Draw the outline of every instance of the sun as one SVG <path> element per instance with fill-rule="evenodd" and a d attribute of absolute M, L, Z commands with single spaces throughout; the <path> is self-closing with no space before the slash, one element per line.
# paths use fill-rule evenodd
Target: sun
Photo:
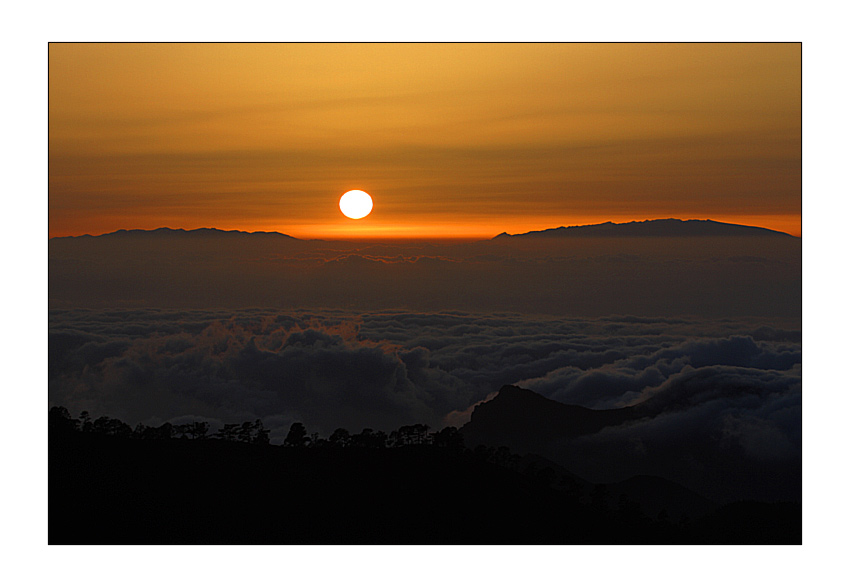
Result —
<path fill-rule="evenodd" d="M 365 217 L 372 211 L 373 205 L 373 201 L 369 194 L 361 190 L 352 190 L 343 194 L 339 202 L 340 209 L 345 216 L 352 219 L 360 219 Z"/>

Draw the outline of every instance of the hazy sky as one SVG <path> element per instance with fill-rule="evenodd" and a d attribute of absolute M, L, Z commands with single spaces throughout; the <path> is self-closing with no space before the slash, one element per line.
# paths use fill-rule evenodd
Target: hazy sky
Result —
<path fill-rule="evenodd" d="M 199 228 L 274 230 L 304 238 L 367 236 L 493 236 L 565 225 L 671 217 L 704 218 L 762 226 L 801 235 L 801 44 L 51 44 L 49 48 L 49 235 L 98 234 L 124 228 Z M 369 217 L 355 221 L 342 217 L 336 202 L 350 188 L 370 192 L 376 205 Z"/>

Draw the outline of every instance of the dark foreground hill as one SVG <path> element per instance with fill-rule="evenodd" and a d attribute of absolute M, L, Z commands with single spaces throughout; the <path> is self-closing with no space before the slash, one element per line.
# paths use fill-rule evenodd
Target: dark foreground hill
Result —
<path fill-rule="evenodd" d="M 645 485 L 651 479 L 662 477 L 722 503 L 745 499 L 771 501 L 800 500 L 802 492 L 802 458 L 791 454 L 765 459 L 734 447 L 714 428 L 701 426 L 696 419 L 687 420 L 689 428 L 678 430 L 668 424 L 677 414 L 681 416 L 698 394 L 681 392 L 656 395 L 638 404 L 618 409 L 594 409 L 559 403 L 527 389 L 505 385 L 495 397 L 475 406 L 469 422 L 459 429 L 468 445 L 506 446 L 520 454 L 538 454 L 584 478 L 611 484 L 633 476 L 643 476 Z M 644 487 L 634 483 L 620 489 L 647 507 L 656 501 L 651 496 L 667 493 L 666 487 Z M 735 388 L 736 398 L 748 396 L 750 401 L 763 401 L 742 384 Z M 658 434 L 675 435 L 675 443 Z M 690 500 L 683 493 L 683 506 Z"/>
<path fill-rule="evenodd" d="M 546 398 L 530 390 L 505 384 L 493 399 L 476 406 L 470 421 L 462 429 L 465 439 L 472 444 L 500 445 L 505 444 L 517 449 L 528 450 L 550 442 L 554 442 L 596 432 L 606 427 L 618 425 L 641 415 L 632 408 L 625 408 L 605 410 L 594 410 L 575 405 L 567 405 Z"/>
<path fill-rule="evenodd" d="M 550 468 L 529 465 L 524 471 L 482 457 L 493 451 L 448 450 L 432 446 L 413 446 L 396 449 L 309 449 L 209 440 L 144 440 L 51 430 L 49 468 L 49 544 L 667 544 L 690 543 L 801 543 L 799 504 L 739 504 L 731 510 L 722 508 L 705 519 L 673 519 L 665 512 L 650 517 L 624 496 L 617 496 L 604 486 L 594 486 L 589 494 Z"/>

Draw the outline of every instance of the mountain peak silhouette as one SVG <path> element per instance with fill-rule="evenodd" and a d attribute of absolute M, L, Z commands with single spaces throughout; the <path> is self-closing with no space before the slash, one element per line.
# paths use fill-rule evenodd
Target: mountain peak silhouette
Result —
<path fill-rule="evenodd" d="M 190 229 L 161 227 L 156 229 L 121 229 L 111 232 L 98 235 L 87 234 L 78 236 L 54 237 L 58 239 L 104 239 L 109 240 L 119 238 L 135 237 L 160 238 L 172 238 L 225 237 L 229 238 L 260 237 L 280 238 L 294 240 L 301 240 L 281 232 L 258 231 L 252 232 L 237 230 L 224 230 L 216 228 L 204 228 Z"/>
<path fill-rule="evenodd" d="M 606 410 L 595 410 L 581 406 L 564 404 L 547 398 L 533 391 L 511 385 L 504 385 L 494 398 L 475 407 L 470 420 L 461 430 L 469 445 L 483 444 L 493 446 L 506 445 L 519 450 L 532 450 L 544 443 L 594 433 L 608 426 L 618 425 L 635 416 L 635 409 L 630 407 Z"/>
<path fill-rule="evenodd" d="M 503 233 L 493 239 L 518 238 L 588 237 L 679 237 L 742 236 L 763 237 L 767 236 L 797 238 L 786 233 L 759 227 L 720 222 L 711 220 L 685 220 L 671 218 L 617 223 L 609 221 L 600 224 L 559 227 L 513 235 Z"/>

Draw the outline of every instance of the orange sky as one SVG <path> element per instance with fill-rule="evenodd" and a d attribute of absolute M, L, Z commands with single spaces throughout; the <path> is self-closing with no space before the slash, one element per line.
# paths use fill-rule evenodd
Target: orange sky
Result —
<path fill-rule="evenodd" d="M 710 219 L 762 226 L 801 235 L 801 46 L 797 44 L 50 44 L 49 49 L 49 236 L 98 234 L 124 228 L 199 228 L 274 230 L 304 238 L 361 237 L 488 237 L 566 225 L 672 217 Z M 343 218 L 336 204 L 343 191 L 360 188 L 372 194 L 376 208 L 366 219 Z"/>

